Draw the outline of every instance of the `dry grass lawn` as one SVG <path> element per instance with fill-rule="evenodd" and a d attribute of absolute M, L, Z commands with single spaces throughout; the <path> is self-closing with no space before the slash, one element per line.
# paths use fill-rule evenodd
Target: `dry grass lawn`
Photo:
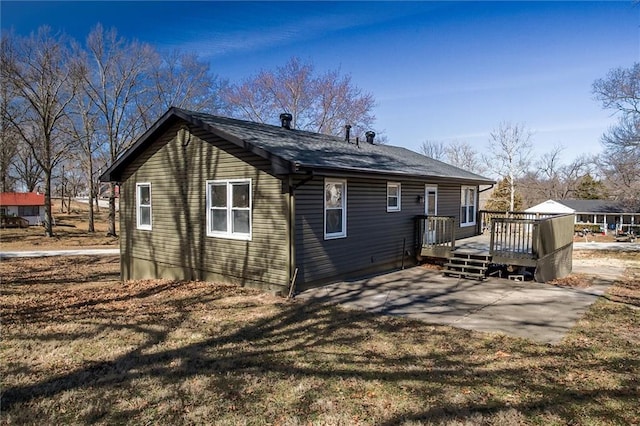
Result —
<path fill-rule="evenodd" d="M 117 258 L 79 258 L 11 259 L 0 263 L 2 326 L 0 373 L 3 391 L 0 422 L 4 424 L 275 424 L 282 425 L 319 424 L 340 425 L 363 424 L 640 424 L 640 270 L 630 270 L 627 278 L 612 287 L 607 297 L 598 300 L 560 345 L 550 346 L 496 334 L 488 334 L 324 306 L 291 302 L 248 289 L 202 282 L 148 281 L 119 283 Z"/>
<path fill-rule="evenodd" d="M 95 213 L 94 223 L 95 229 L 94 233 L 87 232 L 88 226 L 88 204 L 71 201 L 71 212 L 60 213 L 60 199 L 53 199 L 53 210 L 56 226 L 54 226 L 54 237 L 48 238 L 44 237 L 44 228 L 40 226 L 31 226 L 27 228 L 16 228 L 0 229 L 0 251 L 14 251 L 89 248 L 118 248 L 118 238 L 106 237 L 108 208 L 100 208 L 100 211 Z M 118 220 L 116 216 L 116 231 L 118 231 Z"/>

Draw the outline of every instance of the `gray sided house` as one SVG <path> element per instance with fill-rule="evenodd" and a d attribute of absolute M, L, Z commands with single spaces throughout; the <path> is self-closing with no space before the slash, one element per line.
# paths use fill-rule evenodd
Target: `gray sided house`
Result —
<path fill-rule="evenodd" d="M 163 278 L 228 282 L 286 292 L 297 269 L 296 287 L 305 287 L 375 271 L 395 268 L 416 258 L 416 217 L 425 214 L 454 217 L 456 239 L 477 235 L 476 221 L 479 185 L 493 184 L 491 180 L 399 147 L 375 144 L 371 133 L 367 142 L 289 129 L 286 117 L 282 126 L 268 125 L 171 108 L 120 158 L 103 175 L 100 180 L 120 182 L 121 259 L 122 279 Z"/>

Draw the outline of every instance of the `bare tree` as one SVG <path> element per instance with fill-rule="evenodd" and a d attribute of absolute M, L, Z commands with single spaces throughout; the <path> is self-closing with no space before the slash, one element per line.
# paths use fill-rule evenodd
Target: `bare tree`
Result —
<path fill-rule="evenodd" d="M 420 148 L 420 152 L 425 155 L 436 160 L 442 161 L 446 161 L 447 159 L 448 146 L 445 142 L 439 141 L 427 140 L 421 144 Z"/>
<path fill-rule="evenodd" d="M 563 183 L 564 192 L 560 196 L 562 199 L 575 197 L 580 198 L 577 191 L 585 175 L 590 175 L 593 171 L 595 163 L 595 159 L 591 156 L 587 155 L 581 155 L 569 163 L 560 167 L 560 178 Z"/>
<path fill-rule="evenodd" d="M 130 42 L 120 37 L 114 29 L 106 31 L 99 25 L 92 30 L 87 39 L 86 45 L 92 67 L 85 75 L 85 91 L 96 108 L 98 115 L 97 129 L 105 136 L 109 151 L 109 160 L 112 164 L 143 132 L 152 103 L 146 102 L 148 93 L 153 88 L 149 78 L 150 68 L 156 59 L 156 53 L 149 45 L 136 42 Z M 116 183 L 111 183 L 109 202 L 108 229 L 107 235 L 116 236 L 115 222 L 116 208 Z"/>
<path fill-rule="evenodd" d="M 146 115 L 149 121 L 147 126 L 172 106 L 210 113 L 214 113 L 223 108 L 222 102 L 218 94 L 222 84 L 210 69 L 210 64 L 199 59 L 196 53 L 186 53 L 175 50 L 165 55 L 158 55 L 154 58 L 156 62 L 150 69 L 154 90 L 149 91 L 149 100 L 154 107 L 152 113 Z"/>
<path fill-rule="evenodd" d="M 17 153 L 14 159 L 13 165 L 13 169 L 16 173 L 18 180 L 22 182 L 26 188 L 27 192 L 31 192 L 35 191 L 39 184 L 42 183 L 43 173 L 43 169 L 35 158 L 29 146 L 26 143 L 22 142 L 17 145 Z"/>
<path fill-rule="evenodd" d="M 95 232 L 95 218 L 94 201 L 97 197 L 95 157 L 105 143 L 105 139 L 99 137 L 98 128 L 98 111 L 88 94 L 89 87 L 87 87 L 89 67 L 86 52 L 76 45 L 74 47 L 79 66 L 76 76 L 80 90 L 70 107 L 69 136 L 75 140 L 79 148 L 78 159 L 84 171 L 87 184 L 89 214 L 87 231 L 91 233 Z"/>
<path fill-rule="evenodd" d="M 95 219 L 94 202 L 97 196 L 95 158 L 96 154 L 102 147 L 102 143 L 97 134 L 97 117 L 85 102 L 79 101 L 75 115 L 71 121 L 71 133 L 79 145 L 81 154 L 78 160 L 83 166 L 87 187 L 89 211 L 87 232 L 95 232 L 95 227 L 94 223 Z"/>
<path fill-rule="evenodd" d="M 532 148 L 531 143 L 532 132 L 525 128 L 524 124 L 514 124 L 507 122 L 503 122 L 495 129 L 490 134 L 490 141 L 488 149 L 488 155 L 484 157 L 485 162 L 488 168 L 498 175 L 504 178 L 508 178 L 510 193 L 510 210 L 514 210 L 514 199 L 516 191 L 516 179 L 520 178 L 529 168 L 531 161 L 531 152 Z"/>
<path fill-rule="evenodd" d="M 45 191 L 45 236 L 53 236 L 51 202 L 51 181 L 54 168 L 62 161 L 70 148 L 70 144 L 61 135 L 60 129 L 66 117 L 66 110 L 75 95 L 76 89 L 72 84 L 73 62 L 63 38 L 51 35 L 49 27 L 42 27 L 26 39 L 7 34 L 2 39 L 2 56 L 1 61 L 2 77 L 7 79 L 10 94 L 18 101 L 23 100 L 24 109 L 16 115 L 7 114 L 6 119 L 29 147 L 35 159 L 43 170 Z M 25 117 L 20 122 L 16 117 Z"/>
<path fill-rule="evenodd" d="M 602 136 L 602 142 L 607 150 L 613 151 L 617 154 L 622 154 L 635 155 L 640 147 L 640 114 L 631 114 L 621 117 L 616 125 L 610 127 Z"/>
<path fill-rule="evenodd" d="M 535 163 L 536 169 L 534 173 L 535 179 L 528 181 L 529 194 L 542 198 L 541 202 L 547 199 L 562 199 L 565 192 L 564 186 L 560 176 L 561 170 L 561 160 L 564 147 L 560 145 L 556 145 L 552 150 L 541 155 Z"/>
<path fill-rule="evenodd" d="M 223 91 L 224 100 L 229 104 L 233 115 L 242 118 L 264 123 L 276 123 L 281 112 L 287 112 L 293 115 L 292 127 L 294 128 L 335 135 L 342 133 L 345 124 L 351 125 L 354 137 L 363 135 L 365 131 L 370 129 L 375 119 L 372 113 L 375 101 L 372 95 L 364 92 L 353 84 L 350 76 L 342 76 L 338 70 L 329 71 L 319 76 L 314 75 L 313 64 L 301 62 L 298 58 L 292 57 L 283 67 L 278 67 L 273 71 L 262 71 L 255 76 L 249 78 L 236 85 L 231 85 Z"/>
<path fill-rule="evenodd" d="M 633 115 L 640 114 L 640 63 L 636 63 L 630 68 L 626 69 L 622 67 L 610 70 L 605 78 L 595 80 L 592 86 L 592 91 L 596 99 L 601 102 L 603 108 L 618 112 L 624 115 Z"/>
<path fill-rule="evenodd" d="M 605 150 L 604 155 L 600 159 L 601 172 L 605 177 L 610 191 L 616 198 L 634 210 L 640 208 L 640 63 L 636 63 L 628 69 L 620 68 L 611 70 L 605 78 L 596 80 L 593 84 L 592 90 L 596 99 L 601 102 L 603 108 L 611 110 L 619 116 L 617 124 L 613 126 L 603 135 L 602 140 Z"/>
<path fill-rule="evenodd" d="M 435 141 L 427 140 L 420 147 L 420 152 L 429 157 L 481 175 L 487 171 L 486 167 L 483 163 L 479 153 L 467 142 L 455 140 L 450 142 Z"/>
<path fill-rule="evenodd" d="M 315 93 L 315 106 L 310 112 L 309 127 L 316 132 L 326 134 L 339 135 L 343 130 L 345 123 L 350 124 L 355 136 L 362 137 L 376 119 L 371 113 L 375 103 L 372 95 L 355 86 L 349 75 L 343 76 L 336 70 L 329 70 L 314 81 Z M 382 141 L 378 136 L 378 144 Z"/>
<path fill-rule="evenodd" d="M 610 195 L 634 212 L 640 209 L 640 172 L 639 168 L 640 160 L 640 156 L 636 150 L 633 154 L 618 154 L 614 151 L 602 156 L 598 159 L 599 170 L 604 179 L 604 183 Z"/>
<path fill-rule="evenodd" d="M 576 189 L 582 177 L 590 172 L 594 161 L 588 156 L 579 156 L 571 162 L 567 164 L 562 162 L 562 154 L 565 148 L 560 145 L 556 145 L 552 150 L 541 155 L 538 160 L 534 163 L 534 170 L 527 172 L 524 176 L 519 179 L 518 184 L 527 188 L 523 195 L 526 206 L 533 205 L 548 199 L 564 199 L 576 196 Z"/>
<path fill-rule="evenodd" d="M 469 143 L 462 141 L 452 141 L 447 148 L 447 161 L 448 163 L 466 170 L 482 175 L 488 170 L 483 163 L 480 155 Z"/>
<path fill-rule="evenodd" d="M 64 207 L 65 203 L 67 208 L 67 213 L 71 213 L 71 202 L 73 198 L 77 197 L 80 193 L 85 192 L 88 188 L 86 177 L 86 173 L 83 169 L 83 165 L 81 159 L 83 157 L 83 153 L 77 152 L 68 159 L 63 166 L 63 173 L 60 180 L 62 204 Z"/>
<path fill-rule="evenodd" d="M 11 173 L 13 164 L 17 153 L 17 147 L 13 140 L 4 132 L 1 132 L 3 136 L 0 136 L 0 192 L 11 192 L 15 190 L 17 179 L 15 175 Z"/>
<path fill-rule="evenodd" d="M 17 116 L 17 112 L 15 106 L 15 102 L 12 102 L 11 96 L 9 90 L 7 79 L 0 77 L 0 176 L 0 192 L 8 192 L 13 190 L 17 180 L 16 176 L 11 174 L 13 161 L 17 157 L 18 143 L 21 138 L 9 121 L 8 117 L 14 117 L 15 122 L 22 122 L 21 118 Z"/>

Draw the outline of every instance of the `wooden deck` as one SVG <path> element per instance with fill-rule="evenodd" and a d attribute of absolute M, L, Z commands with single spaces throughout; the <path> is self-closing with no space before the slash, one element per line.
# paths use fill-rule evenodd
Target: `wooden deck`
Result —
<path fill-rule="evenodd" d="M 456 240 L 455 247 L 454 251 L 459 252 L 471 254 L 484 255 L 490 255 L 490 236 L 488 233 L 467 238 Z"/>
<path fill-rule="evenodd" d="M 506 212 L 502 217 L 492 216 L 487 224 L 486 231 L 473 237 L 455 240 L 455 218 L 444 216 L 417 216 L 416 237 L 418 258 L 427 257 L 436 257 L 448 259 L 461 255 L 475 257 L 481 256 L 485 258 L 484 263 L 491 262 L 498 264 L 535 268 L 536 281 L 543 282 L 568 275 L 571 271 L 571 257 L 573 249 L 573 215 L 563 215 L 534 219 L 525 216 L 519 217 L 519 212 Z"/>

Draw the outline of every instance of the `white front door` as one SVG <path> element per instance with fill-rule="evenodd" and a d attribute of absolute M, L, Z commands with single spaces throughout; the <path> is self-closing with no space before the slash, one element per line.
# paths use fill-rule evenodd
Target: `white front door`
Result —
<path fill-rule="evenodd" d="M 425 215 L 430 216 L 437 216 L 437 186 L 433 186 L 427 185 L 425 188 Z M 429 244 L 433 244 L 436 240 L 436 231 L 433 222 L 427 221 L 428 229 L 425 230 L 425 243 Z"/>

